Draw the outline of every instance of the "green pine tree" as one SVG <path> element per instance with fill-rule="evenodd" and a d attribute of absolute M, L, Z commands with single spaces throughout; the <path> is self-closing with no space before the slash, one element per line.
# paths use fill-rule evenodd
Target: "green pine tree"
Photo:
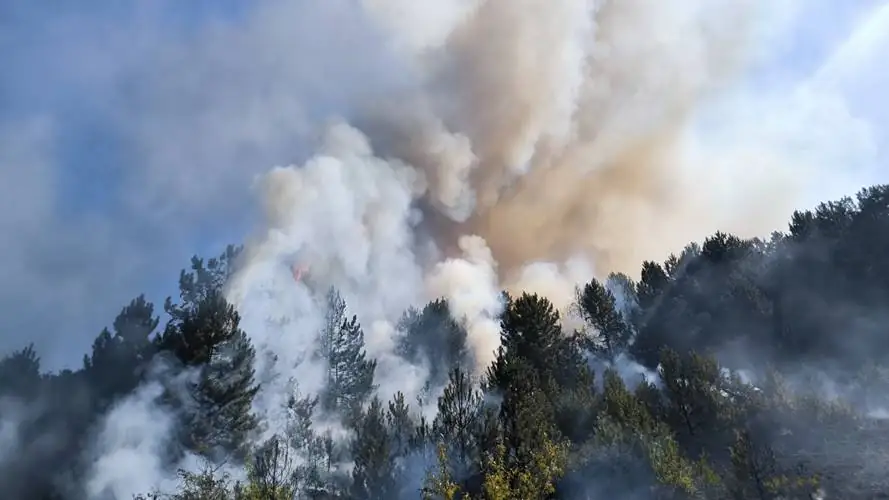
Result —
<path fill-rule="evenodd" d="M 141 376 L 154 354 L 152 339 L 160 319 L 154 315 L 154 305 L 145 300 L 145 296 L 139 296 L 122 309 L 113 323 L 113 334 L 107 329 L 103 330 L 93 343 L 91 356 L 84 356 L 84 371 L 98 401 L 100 410 L 105 408 L 118 398 L 134 390 L 141 380 Z"/>
<path fill-rule="evenodd" d="M 240 316 L 224 297 L 223 286 L 231 271 L 230 263 L 234 252 L 231 248 L 219 259 L 211 259 L 206 268 L 200 259 L 194 258 L 192 272 L 182 272 L 180 278 L 180 302 L 175 304 L 168 297 L 165 308 L 171 318 L 156 344 L 161 350 L 170 353 L 186 368 L 196 370 L 195 380 L 189 384 L 189 396 L 192 401 L 179 401 L 185 416 L 183 430 L 186 447 L 212 458 L 229 455 L 245 458 L 247 438 L 256 427 L 256 420 L 251 411 L 253 399 L 260 387 L 255 383 L 255 350 L 245 332 L 239 328 Z"/>
<path fill-rule="evenodd" d="M 612 292 L 599 282 L 594 279 L 578 292 L 577 307 L 586 324 L 594 330 L 587 340 L 587 346 L 593 352 L 612 363 L 616 360 L 617 356 L 625 351 L 631 341 L 633 334 L 631 325 L 626 321 L 618 307 L 615 297 Z"/>
<path fill-rule="evenodd" d="M 327 364 L 326 386 L 321 396 L 321 408 L 327 412 L 340 412 L 347 417 L 359 409 L 377 387 L 373 384 L 376 361 L 368 358 L 364 348 L 364 334 L 356 316 L 347 317 L 345 300 L 335 289 L 331 289 L 327 296 L 327 309 L 325 325 L 320 333 L 320 346 L 319 355 Z"/>
<path fill-rule="evenodd" d="M 384 500 L 394 497 L 397 485 L 395 481 L 395 463 L 390 433 L 382 403 L 379 398 L 373 397 L 366 411 L 360 411 L 353 423 L 354 436 L 351 449 L 354 462 L 352 477 L 351 498 L 358 500 Z"/>

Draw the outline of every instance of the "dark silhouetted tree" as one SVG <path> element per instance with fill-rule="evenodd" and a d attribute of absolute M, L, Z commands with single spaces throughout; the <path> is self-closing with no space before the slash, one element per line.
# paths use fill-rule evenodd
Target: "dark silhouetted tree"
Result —
<path fill-rule="evenodd" d="M 38 396 L 42 387 L 42 377 L 40 365 L 40 359 L 32 343 L 31 345 L 0 358 L 0 396 L 13 397 L 28 400 L 32 400 Z"/>
<path fill-rule="evenodd" d="M 155 347 L 151 341 L 160 319 L 154 315 L 154 305 L 145 300 L 145 296 L 139 296 L 121 311 L 113 323 L 113 334 L 107 329 L 103 330 L 93 343 L 91 356 L 84 356 L 84 368 L 86 376 L 102 409 L 106 408 L 118 398 L 134 390 L 141 381 L 142 376 L 153 356 Z"/>
<path fill-rule="evenodd" d="M 354 437 L 352 447 L 352 455 L 354 462 L 352 477 L 351 497 L 360 500 L 380 500 L 394 497 L 397 487 L 394 476 L 395 468 L 391 436 L 382 403 L 379 398 L 373 397 L 366 411 L 361 411 L 353 423 Z"/>
<path fill-rule="evenodd" d="M 477 447 L 477 440 L 483 421 L 484 403 L 482 393 L 474 387 L 468 375 L 459 368 L 455 368 L 450 375 L 449 382 L 438 402 L 438 412 L 432 426 L 433 438 L 436 444 L 445 445 L 449 463 L 449 467 L 456 480 L 462 481 L 478 471 L 482 458 L 482 450 Z"/>
<path fill-rule="evenodd" d="M 429 370 L 429 384 L 435 387 L 440 387 L 448 381 L 449 370 L 455 367 L 466 367 L 468 352 L 466 345 L 467 332 L 461 324 L 453 318 L 446 300 L 440 299 L 427 304 L 421 311 L 411 308 L 405 313 L 399 325 L 399 331 L 403 333 L 398 339 L 397 349 L 399 354 L 413 364 L 427 366 Z"/>
<path fill-rule="evenodd" d="M 171 318 L 157 342 L 160 349 L 170 353 L 188 370 L 194 370 L 193 381 L 188 383 L 188 401 L 177 401 L 185 418 L 184 441 L 186 447 L 211 457 L 230 454 L 244 459 L 247 451 L 245 447 L 249 435 L 256 426 L 256 420 L 251 412 L 253 399 L 259 389 L 255 382 L 255 350 L 245 332 L 239 328 L 240 316 L 224 297 L 222 288 L 229 275 L 233 249 L 219 259 L 211 259 L 205 268 L 201 259 L 193 258 L 192 273 L 181 272 L 180 281 L 180 302 L 175 304 L 168 298 L 165 307 Z"/>
<path fill-rule="evenodd" d="M 617 356 L 625 351 L 633 337 L 632 326 L 627 322 L 619 309 L 614 295 L 599 282 L 594 279 L 578 291 L 577 304 L 580 313 L 586 324 L 593 329 L 587 339 L 587 346 L 593 352 L 612 363 L 616 360 Z"/>

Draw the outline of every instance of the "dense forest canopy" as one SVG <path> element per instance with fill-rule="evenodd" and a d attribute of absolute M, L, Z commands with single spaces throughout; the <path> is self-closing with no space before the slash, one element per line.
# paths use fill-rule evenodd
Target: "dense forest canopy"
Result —
<path fill-rule="evenodd" d="M 273 432 L 252 410 L 267 375 L 256 371 L 257 350 L 235 307 L 226 300 L 225 285 L 238 267 L 240 249 L 231 247 L 216 259 L 195 258 L 179 278 L 180 295 L 164 303 L 165 321 L 143 295 L 132 300 L 96 338 L 80 369 L 49 373 L 41 370 L 39 353 L 28 345 L 0 361 L 0 492 L 7 499 L 123 498 L 109 476 L 132 478 L 144 498 L 207 499 L 361 499 L 704 498 L 708 499 L 889 498 L 889 321 L 889 186 L 873 186 L 856 195 L 793 214 L 787 231 L 752 241 L 719 232 L 661 262 L 643 262 L 638 281 L 620 274 L 578 285 L 574 306 L 560 312 L 548 298 L 534 293 L 504 294 L 495 360 L 479 374 L 467 342 L 466 323 L 441 299 L 405 312 L 395 334 L 395 351 L 403 364 L 422 367 L 424 389 L 413 400 L 402 393 L 386 394 L 379 383 L 378 364 L 365 347 L 366 326 L 336 289 L 314 290 L 327 313 L 310 356 L 325 372 L 318 394 L 304 391 L 300 380 L 290 380 L 291 393 L 279 395 L 284 432 Z M 160 484 L 124 466 L 167 471 Z M 293 286 L 314 286 L 308 279 Z"/>

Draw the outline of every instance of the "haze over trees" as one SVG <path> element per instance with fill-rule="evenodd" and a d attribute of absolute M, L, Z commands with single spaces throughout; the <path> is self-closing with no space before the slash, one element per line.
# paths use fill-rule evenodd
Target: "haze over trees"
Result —
<path fill-rule="evenodd" d="M 174 476 L 183 456 L 195 457 L 202 468 L 181 471 L 179 478 L 143 498 L 206 499 L 487 499 L 716 499 L 867 498 L 889 497 L 889 321 L 889 186 L 873 186 L 852 197 L 793 214 L 788 229 L 765 240 L 747 240 L 719 232 L 661 263 L 642 262 L 639 282 L 617 274 L 606 281 L 579 284 L 574 311 L 585 326 L 566 333 L 563 318 L 547 298 L 530 292 L 508 296 L 500 321 L 501 347 L 482 377 L 473 377 L 465 330 L 443 299 L 404 313 L 395 349 L 405 362 L 427 367 L 427 394 L 439 394 L 431 416 L 403 394 L 382 394 L 375 380 L 377 363 L 365 350 L 365 326 L 335 289 L 327 292 L 327 320 L 319 332 L 315 359 L 328 368 L 321 394 L 292 393 L 281 398 L 289 419 L 286 433 L 266 436 L 251 407 L 261 383 L 254 367 L 257 351 L 221 290 L 236 265 L 238 249 L 231 247 L 218 259 L 195 258 L 179 278 L 180 297 L 165 302 L 166 322 L 143 296 L 132 299 L 97 337 L 81 368 L 51 374 L 41 370 L 39 353 L 28 345 L 0 360 L 0 497 L 15 500 L 114 498 L 114 492 L 90 490 L 96 434 L 109 414 L 127 410 L 128 395 L 155 390 L 166 417 L 134 422 L 119 434 L 125 440 L 153 425 L 174 430 L 175 442 L 152 453 Z"/>

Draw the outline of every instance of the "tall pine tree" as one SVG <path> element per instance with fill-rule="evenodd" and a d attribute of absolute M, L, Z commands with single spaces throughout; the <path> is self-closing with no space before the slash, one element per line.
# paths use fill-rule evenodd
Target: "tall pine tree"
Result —
<path fill-rule="evenodd" d="M 375 396 L 366 411 L 359 410 L 359 414 L 353 421 L 354 440 L 352 446 L 352 455 L 354 462 L 351 498 L 358 500 L 380 500 L 393 498 L 397 486 L 394 479 L 395 465 L 391 436 L 382 402 Z"/>
<path fill-rule="evenodd" d="M 184 440 L 187 447 L 212 457 L 232 454 L 240 459 L 246 456 L 246 445 L 249 434 L 256 426 L 256 418 L 251 414 L 252 401 L 259 388 L 255 383 L 255 350 L 245 332 L 239 328 L 240 316 L 223 296 L 223 287 L 231 272 L 232 259 L 237 255 L 231 247 L 218 259 L 211 259 L 205 267 L 202 260 L 195 257 L 192 261 L 192 271 L 180 273 L 180 303 L 173 303 L 169 297 L 164 307 L 171 318 L 157 343 L 159 348 L 172 354 L 187 369 L 196 370 L 197 375 L 187 388 L 191 401 L 179 401 L 185 417 Z"/>
<path fill-rule="evenodd" d="M 350 319 L 346 312 L 346 304 L 340 293 L 331 287 L 327 296 L 327 312 L 323 329 L 320 333 L 320 347 L 319 354 L 327 364 L 326 385 L 320 400 L 322 410 L 329 412 L 340 412 L 345 416 L 349 416 L 365 402 L 375 389 L 373 381 L 377 362 L 368 358 L 365 352 L 363 331 L 354 314 Z"/>
<path fill-rule="evenodd" d="M 559 314 L 547 299 L 535 294 L 524 294 L 516 299 L 509 299 L 501 318 L 501 345 L 494 363 L 488 370 L 486 383 L 487 389 L 503 394 L 517 382 L 517 377 L 525 377 L 532 374 L 551 407 L 548 413 L 553 414 L 555 408 L 571 409 L 571 414 L 559 414 L 560 430 L 565 433 L 576 433 L 575 424 L 587 418 L 574 412 L 585 413 L 591 411 L 591 400 L 586 397 L 593 389 L 592 375 L 584 359 L 578 338 L 562 331 Z"/>
<path fill-rule="evenodd" d="M 437 445 L 445 445 L 449 462 L 449 467 L 457 480 L 464 480 L 472 474 L 478 472 L 482 457 L 482 452 L 477 445 L 477 440 L 483 421 L 484 401 L 481 392 L 474 387 L 468 375 L 458 367 L 451 372 L 449 382 L 438 401 L 438 412 L 432 426 L 432 433 Z"/>

